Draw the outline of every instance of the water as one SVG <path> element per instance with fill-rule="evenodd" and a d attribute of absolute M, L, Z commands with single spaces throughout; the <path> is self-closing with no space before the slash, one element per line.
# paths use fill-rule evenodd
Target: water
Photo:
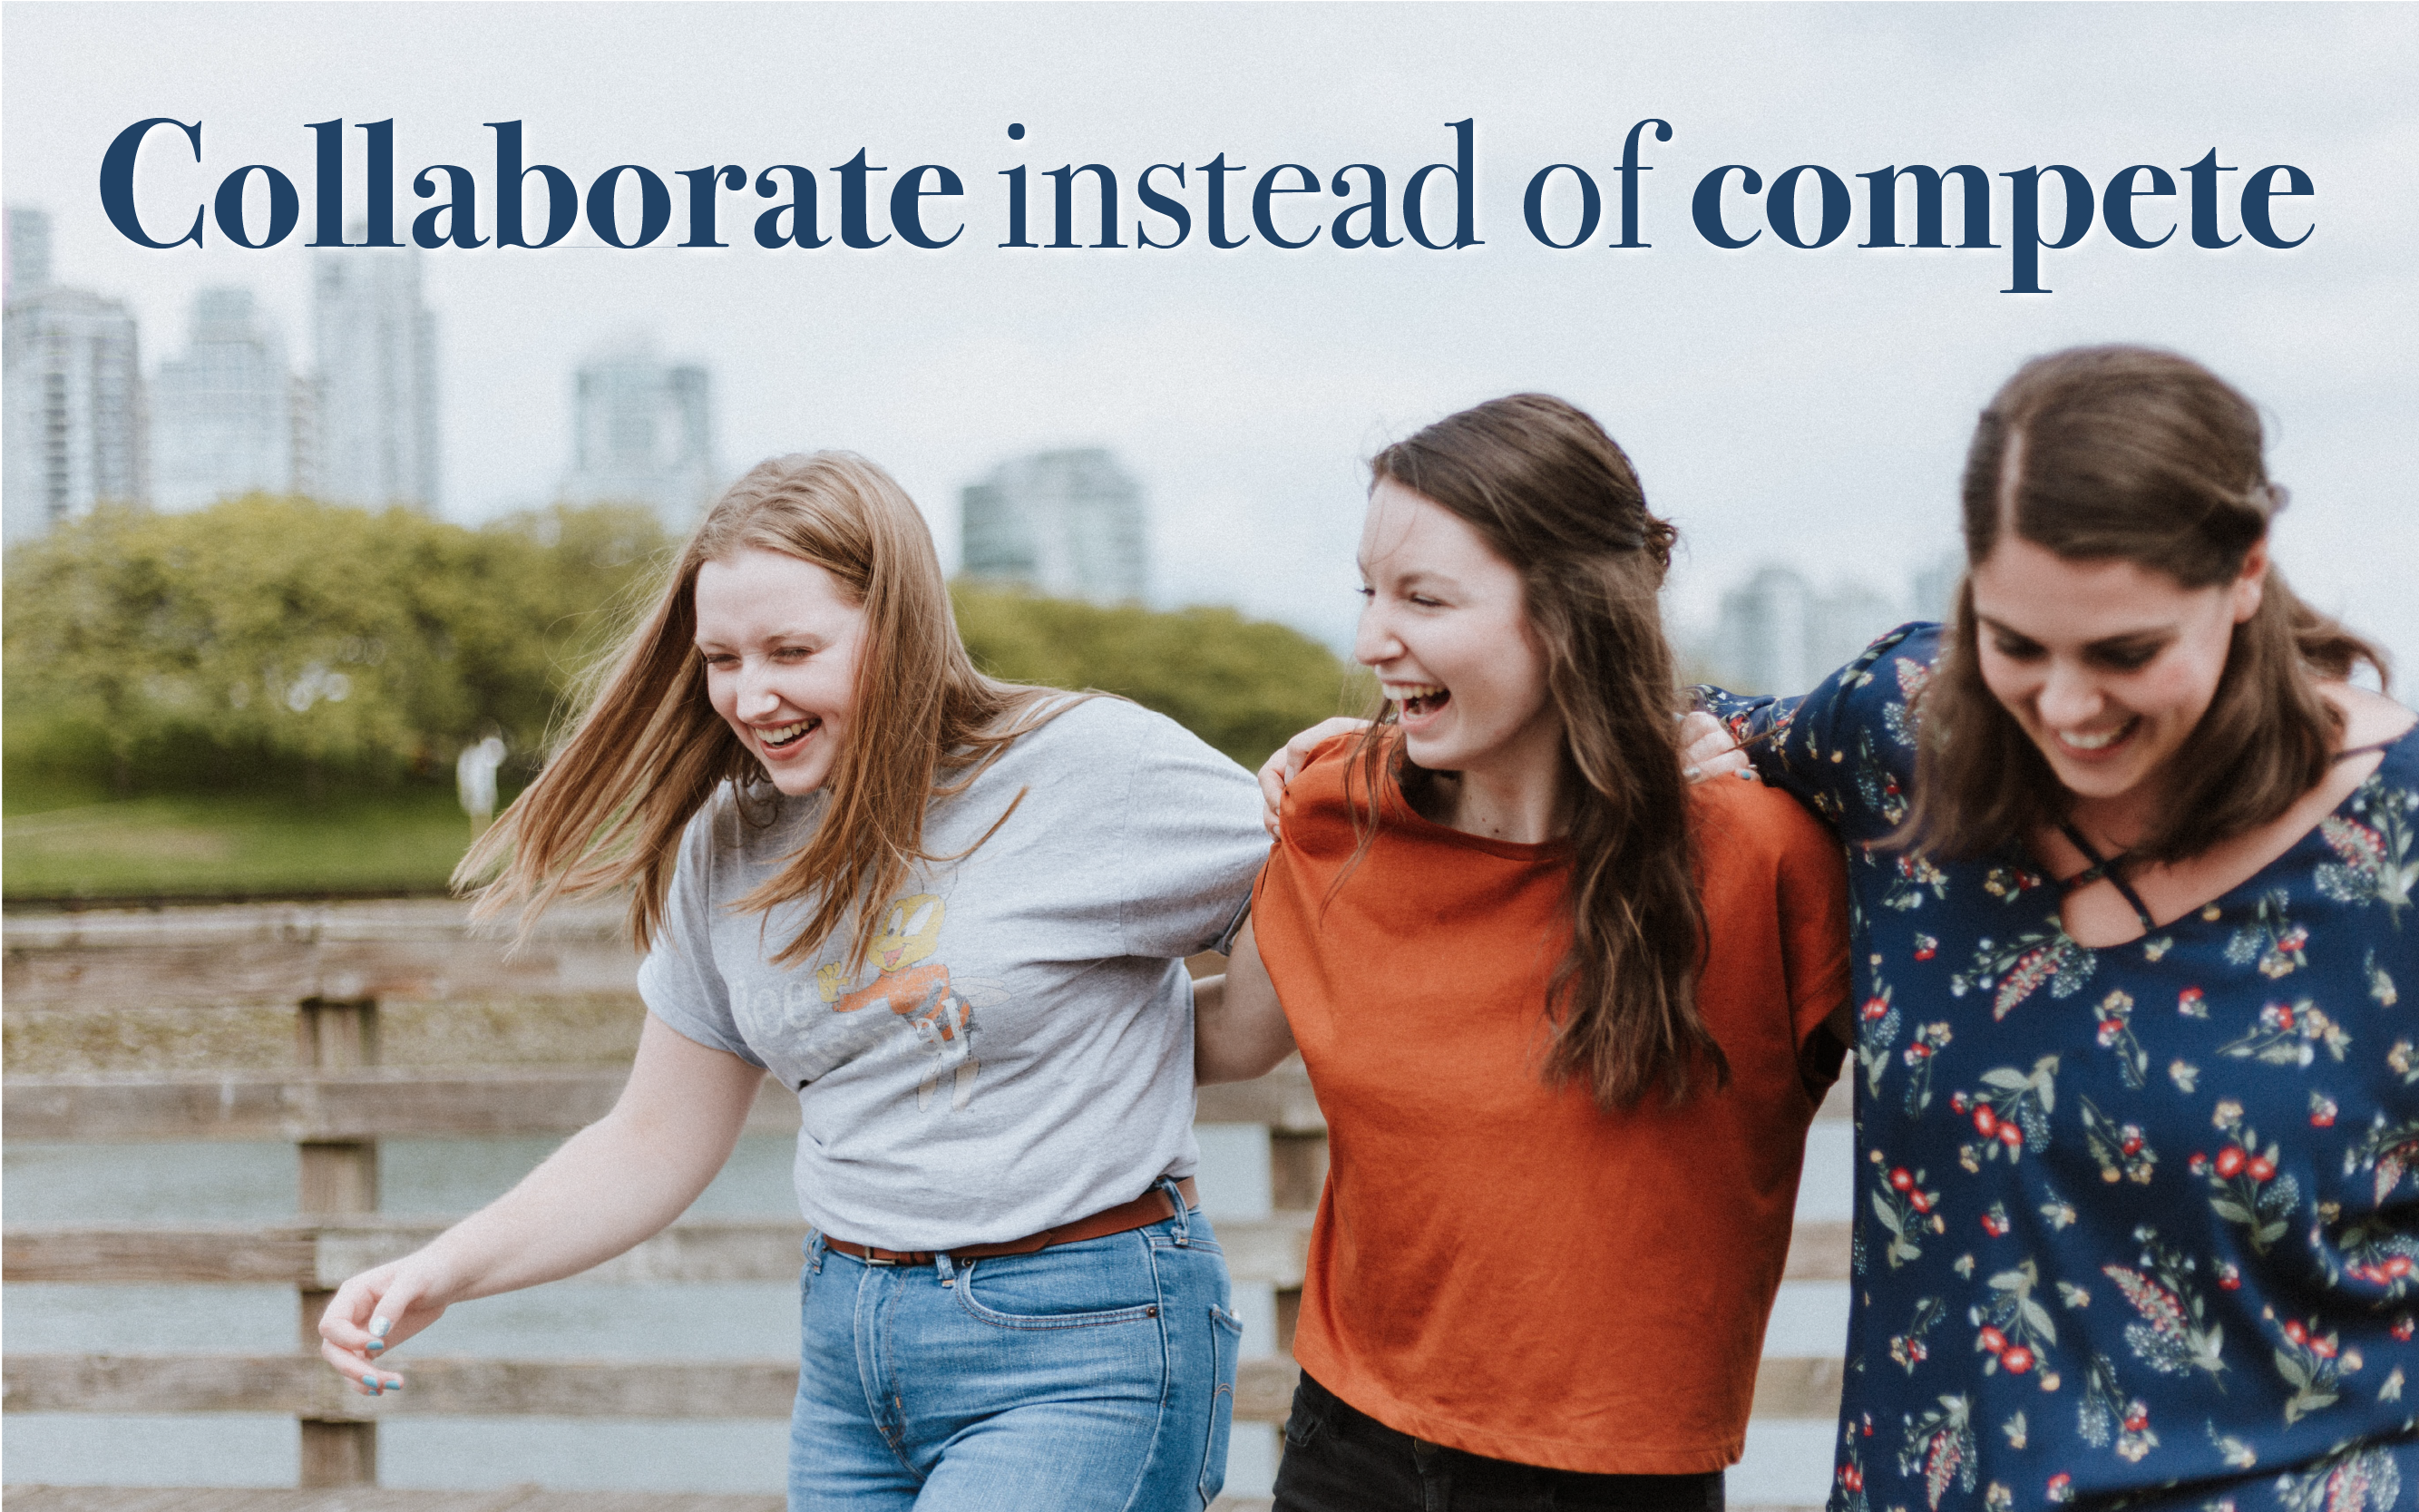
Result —
<path fill-rule="evenodd" d="M 399 1418 L 379 1427 L 379 1480 L 388 1487 L 486 1489 L 532 1481 L 562 1489 L 778 1491 L 787 1450 L 782 1422 L 628 1422 L 516 1417 L 500 1420 Z M 455 1306 L 432 1335 L 448 1355 L 761 1358 L 793 1352 L 797 1320 L 794 1284 L 605 1285 L 572 1281 Z M 53 1145 L 15 1142 L 5 1150 L 6 1223 L 273 1223 L 290 1221 L 298 1173 L 292 1146 L 239 1144 Z M 257 1415 L 10 1414 L 6 1425 L 8 1482 L 144 1486 L 292 1486 L 299 1472 L 299 1430 L 290 1417 Z M 294 1347 L 297 1304 L 289 1288 L 12 1284 L 6 1287 L 0 1347 L 18 1351 L 276 1352 Z M 500 1195 L 555 1146 L 551 1139 L 388 1141 L 379 1149 L 382 1207 L 397 1216 L 460 1214 Z M 1831 1428 L 1827 1423 L 1764 1423 L 1750 1427 L 1746 1458 L 1729 1475 L 1733 1504 L 1819 1504 L 1827 1482 Z M 1256 1126 L 1202 1125 L 1202 1195 L 1212 1219 L 1261 1218 L 1269 1211 L 1268 1134 Z M 789 1137 L 749 1136 L 689 1212 L 696 1217 L 792 1216 Z M 1784 1285 L 1765 1343 L 1767 1355 L 1834 1355 L 1843 1343 L 1848 1288 L 1835 1282 Z M 1797 1210 L 1800 1219 L 1841 1220 L 1850 1213 L 1850 1130 L 1841 1122 L 1815 1126 Z M 1280 1436 L 1270 1425 L 1236 1425 L 1226 1489 L 1265 1496 L 1273 1477 Z M 1247 1355 L 1275 1352 L 1275 1297 L 1267 1284 L 1237 1285 Z"/>

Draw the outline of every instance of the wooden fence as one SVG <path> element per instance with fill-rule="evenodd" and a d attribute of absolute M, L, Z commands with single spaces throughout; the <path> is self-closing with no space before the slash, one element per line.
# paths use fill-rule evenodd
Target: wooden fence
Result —
<path fill-rule="evenodd" d="M 232 1140 L 293 1142 L 300 1154 L 297 1222 L 275 1227 L 12 1227 L 4 1237 L 8 1282 L 290 1284 L 298 1296 L 297 1350 L 281 1355 L 10 1353 L 0 1398 L 8 1412 L 239 1412 L 291 1414 L 300 1422 L 302 1488 L 375 1486 L 377 1421 L 398 1415 L 718 1419 L 786 1417 L 796 1377 L 793 1359 L 609 1361 L 413 1357 L 408 1396 L 358 1397 L 316 1356 L 316 1319 L 333 1288 L 355 1271 L 416 1248 L 441 1227 L 378 1216 L 377 1139 L 571 1134 L 610 1107 L 627 1069 L 610 1064 L 447 1064 L 447 1022 L 469 1028 L 557 1017 L 572 1026 L 549 1047 L 543 1033 L 512 1041 L 516 1056 L 593 1048 L 581 1024 L 637 1022 L 631 954 L 617 937 L 618 914 L 560 913 L 517 954 L 467 931 L 457 904 L 428 903 L 213 908 L 12 917 L 6 923 L 6 1138 L 41 1141 Z M 1310 1226 L 1326 1163 L 1324 1123 L 1298 1060 L 1256 1082 L 1202 1090 L 1200 1122 L 1264 1126 L 1271 1152 L 1269 1216 L 1217 1224 L 1236 1281 L 1274 1288 L 1279 1354 L 1242 1361 L 1235 1409 L 1239 1422 L 1281 1423 L 1297 1376 L 1288 1350 Z M 805 1229 L 799 1221 L 685 1221 L 583 1278 L 617 1282 L 793 1281 Z M 1764 1359 L 1754 1397 L 1759 1419 L 1831 1418 L 1839 1397 L 1836 1358 Z M 1846 1225 L 1800 1225 L 1788 1257 L 1789 1280 L 1845 1280 Z M 214 1014 L 223 1054 L 250 1064 L 193 1065 L 180 1024 Z M 795 1098 L 768 1081 L 750 1119 L 751 1132 L 795 1131 Z M 286 1065 L 267 1070 L 263 1024 L 291 1037 Z M 413 1026 L 406 1057 L 380 1056 L 399 1017 Z"/>

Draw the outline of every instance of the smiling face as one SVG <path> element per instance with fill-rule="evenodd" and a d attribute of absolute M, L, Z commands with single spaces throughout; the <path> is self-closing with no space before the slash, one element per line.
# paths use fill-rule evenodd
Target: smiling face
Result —
<path fill-rule="evenodd" d="M 793 556 L 749 547 L 700 566 L 695 586 L 696 644 L 704 661 L 711 704 L 764 767 L 778 790 L 801 796 L 822 788 L 851 726 L 856 663 L 865 624 L 865 610 L 825 569 Z"/>
<path fill-rule="evenodd" d="M 1355 638 L 1354 656 L 1376 672 L 1385 696 L 1395 704 L 1410 758 L 1425 769 L 1508 779 L 1541 771 L 1549 782 L 1558 769 L 1564 730 L 1547 697 L 1545 660 L 1528 625 L 1520 574 L 1494 552 L 1472 527 L 1438 503 L 1387 478 L 1371 492 L 1360 553 L 1365 603 Z"/>
<path fill-rule="evenodd" d="M 2164 774 L 2211 705 L 2226 663 L 2234 625 L 2251 617 L 2259 604 L 2266 565 L 2264 547 L 2255 547 L 2235 581 L 2189 590 L 2170 576 L 2126 560 L 2074 560 L 2026 540 L 2011 531 L 1970 575 L 1982 680 L 2045 757 L 2057 779 L 2079 798 L 2078 814 L 2126 844 L 2164 794 Z"/>

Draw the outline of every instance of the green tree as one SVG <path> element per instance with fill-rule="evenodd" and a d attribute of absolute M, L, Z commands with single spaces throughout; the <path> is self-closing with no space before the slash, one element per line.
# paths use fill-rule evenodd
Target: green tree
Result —
<path fill-rule="evenodd" d="M 574 668 L 599 633 L 597 609 L 618 602 L 663 547 L 661 532 L 642 510 L 552 508 L 473 531 L 401 508 L 376 512 L 256 495 L 182 516 L 107 509 L 11 550 L 7 563 L 6 668 L 8 755 L 11 763 L 108 772 L 115 788 L 239 786 L 277 772 L 379 780 L 438 767 L 465 741 L 500 730 L 516 751 L 534 751 Z"/>
<path fill-rule="evenodd" d="M 1247 620 L 1231 609 L 1200 607 L 1157 612 L 1133 605 L 1106 607 L 961 582 L 951 590 L 962 634 L 982 670 L 1009 680 L 1115 692 L 1170 716 L 1236 761 L 1253 767 L 1296 731 L 1339 712 L 1364 713 L 1371 693 L 1365 672 L 1351 671 L 1319 642 L 1281 625 Z"/>
<path fill-rule="evenodd" d="M 580 672 L 623 634 L 662 580 L 669 543 L 644 508 L 552 506 L 470 530 L 402 508 L 375 511 L 258 495 L 180 516 L 107 509 L 10 550 L 6 565 L 6 749 L 11 768 L 106 777 L 116 791 L 220 789 L 341 777 L 353 786 L 443 774 L 461 745 L 496 732 L 530 770 Z M 1367 682 L 1306 636 L 1223 609 L 1111 608 L 963 585 L 953 591 L 961 626 L 979 665 L 1004 678 L 1117 693 L 1171 716 L 1240 762 L 1254 764 L 1296 730 L 1368 699 Z"/>

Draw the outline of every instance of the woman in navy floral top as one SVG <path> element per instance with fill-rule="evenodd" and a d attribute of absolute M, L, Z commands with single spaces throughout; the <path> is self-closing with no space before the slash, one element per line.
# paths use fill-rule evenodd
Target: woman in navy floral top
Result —
<path fill-rule="evenodd" d="M 2266 524 L 2284 499 L 2265 479 L 2256 411 L 2205 369 L 2165 353 L 2102 347 L 2040 359 L 2009 382 L 1978 428 L 1963 499 L 1969 566 L 1952 626 L 1903 626 L 1796 702 L 1703 694 L 1769 780 L 1800 797 L 1841 832 L 1854 887 L 1857 1162 L 1850 1336 L 1832 1509 L 2078 1507 L 2372 1512 L 2419 1504 L 2419 1026 L 2398 994 L 2419 991 L 2419 745 L 2409 711 L 2344 681 L 2371 647 L 2296 601 L 2266 562 Z"/>

